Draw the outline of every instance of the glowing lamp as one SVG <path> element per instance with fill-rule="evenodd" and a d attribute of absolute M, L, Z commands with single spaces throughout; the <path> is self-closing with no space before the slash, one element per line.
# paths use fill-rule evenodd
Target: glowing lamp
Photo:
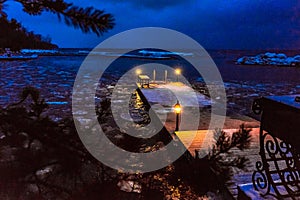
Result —
<path fill-rule="evenodd" d="M 179 75 L 181 75 L 181 69 L 177 68 L 176 70 L 175 68 L 175 73 L 177 77 L 177 79 L 176 77 L 177 81 L 178 83 Z"/>
<path fill-rule="evenodd" d="M 140 69 L 136 69 L 135 73 L 137 74 L 135 75 L 141 75 L 142 74 L 142 70 Z"/>
<path fill-rule="evenodd" d="M 176 115 L 176 124 L 175 131 L 178 131 L 179 129 L 179 116 L 181 112 L 182 111 L 181 106 L 178 100 L 177 99 L 177 103 L 173 106 L 174 111 Z"/>
<path fill-rule="evenodd" d="M 180 114 L 181 112 L 181 106 L 178 100 L 177 102 L 174 106 L 173 109 L 174 107 L 174 111 L 176 114 Z"/>
<path fill-rule="evenodd" d="M 175 73 L 176 75 L 180 75 L 181 73 L 181 69 L 177 68 L 176 70 L 175 68 Z"/>

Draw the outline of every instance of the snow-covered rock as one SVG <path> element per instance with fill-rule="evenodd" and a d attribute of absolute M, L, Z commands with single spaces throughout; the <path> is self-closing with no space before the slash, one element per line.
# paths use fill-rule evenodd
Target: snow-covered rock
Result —
<path fill-rule="evenodd" d="M 259 54 L 261 55 L 265 55 L 265 57 L 272 58 L 273 57 L 277 57 L 277 54 L 275 53 L 268 52 L 264 54 Z"/>
<path fill-rule="evenodd" d="M 56 54 L 60 52 L 58 50 L 54 50 L 38 49 L 23 49 L 19 52 L 26 54 L 30 53 L 43 54 Z"/>
<path fill-rule="evenodd" d="M 300 63 L 300 55 L 297 55 L 292 58 L 296 61 L 299 61 Z"/>
<path fill-rule="evenodd" d="M 266 52 L 267 53 L 257 55 L 255 56 L 244 56 L 242 57 L 237 59 L 236 64 L 247 65 L 267 65 L 286 66 L 300 66 L 300 55 L 297 55 L 293 57 L 287 57 L 286 55 L 282 53 L 278 53 Z"/>
<path fill-rule="evenodd" d="M 287 56 L 285 55 L 286 54 L 281 53 L 277 54 L 277 57 L 283 59 L 287 58 Z"/>

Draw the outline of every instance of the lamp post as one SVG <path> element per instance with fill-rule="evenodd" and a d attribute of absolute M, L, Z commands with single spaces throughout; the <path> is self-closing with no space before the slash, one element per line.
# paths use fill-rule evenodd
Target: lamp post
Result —
<path fill-rule="evenodd" d="M 177 77 L 177 83 L 178 81 L 179 75 L 181 75 L 181 69 L 177 68 L 176 70 L 175 68 L 175 73 Z"/>
<path fill-rule="evenodd" d="M 179 116 L 181 113 L 181 106 L 178 100 L 177 99 L 177 103 L 174 105 L 173 109 L 174 107 L 174 111 L 176 115 L 176 126 L 175 131 L 178 131 L 179 129 Z"/>
<path fill-rule="evenodd" d="M 169 71 L 165 70 L 165 78 L 164 76 L 165 85 L 167 82 L 167 78 L 168 72 Z"/>
<path fill-rule="evenodd" d="M 136 69 L 135 74 L 136 72 L 137 77 L 138 76 L 142 74 L 142 70 L 140 69 Z"/>
<path fill-rule="evenodd" d="M 138 68 L 138 69 L 135 70 L 135 73 L 137 77 L 137 81 L 142 87 L 142 83 L 139 77 L 142 73 L 142 70 Z"/>

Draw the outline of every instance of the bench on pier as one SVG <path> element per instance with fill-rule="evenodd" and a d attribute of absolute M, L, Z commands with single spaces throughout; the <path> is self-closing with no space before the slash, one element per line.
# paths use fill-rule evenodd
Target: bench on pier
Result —
<path fill-rule="evenodd" d="M 148 87 L 149 89 L 150 85 L 150 80 L 149 76 L 145 75 L 139 75 L 138 78 L 138 85 L 139 83 L 141 87 L 144 88 L 144 86 Z"/>

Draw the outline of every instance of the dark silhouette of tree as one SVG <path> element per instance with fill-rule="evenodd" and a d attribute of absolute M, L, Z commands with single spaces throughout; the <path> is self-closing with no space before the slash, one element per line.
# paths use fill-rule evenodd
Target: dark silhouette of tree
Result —
<path fill-rule="evenodd" d="M 43 38 L 42 36 L 38 34 L 34 34 L 33 31 L 29 32 L 19 23 L 14 19 L 9 20 L 5 17 L 4 16 L 0 17 L 0 48 L 9 48 L 14 51 L 17 51 L 23 48 L 34 49 L 52 49 L 57 48 L 57 45 L 51 44 L 51 39 L 47 38 Z"/>
<path fill-rule="evenodd" d="M 6 1 L 2 0 L 0 2 L 0 16 L 5 17 L 7 17 L 7 15 L 4 11 L 5 7 L 4 2 Z"/>
<path fill-rule="evenodd" d="M 246 159 L 240 156 L 232 160 L 224 159 L 234 147 L 243 150 L 249 146 L 251 141 L 250 134 L 251 129 L 246 129 L 243 124 L 238 131 L 232 134 L 228 134 L 220 129 L 216 131 L 214 147 L 209 155 L 202 159 L 188 160 L 186 156 L 183 156 L 171 165 L 157 171 L 141 174 L 124 174 L 105 166 L 95 159 L 85 148 L 78 135 L 72 118 L 67 118 L 57 122 L 52 120 L 43 114 L 48 107 L 37 89 L 32 87 L 26 87 L 20 94 L 20 101 L 5 108 L 0 108 L 0 185 L 0 199 L 129 199 L 167 199 L 171 197 L 183 199 L 199 199 L 199 195 L 202 195 L 213 188 L 219 189 L 216 184 L 218 175 L 223 178 L 228 172 L 228 167 L 235 167 L 242 168 L 246 163 Z M 110 100 L 104 100 L 96 110 L 100 123 L 107 122 L 110 111 Z M 141 193 L 127 192 L 120 191 L 120 185 L 128 183 L 133 181 L 132 190 L 137 186 L 141 186 Z M 132 147 L 137 144 L 126 143 Z"/>
<path fill-rule="evenodd" d="M 215 144 L 212 149 L 208 157 L 208 159 L 210 166 L 219 177 L 225 181 L 230 179 L 231 173 L 230 168 L 235 167 L 240 169 L 244 169 L 248 164 L 249 160 L 242 156 L 237 156 L 233 159 L 229 159 L 230 149 L 237 148 L 242 151 L 250 147 L 251 137 L 250 133 L 253 129 L 246 128 L 244 124 L 241 124 L 239 130 L 231 135 L 227 133 L 220 129 L 215 131 Z"/>
<path fill-rule="evenodd" d="M 83 8 L 75 6 L 71 3 L 67 3 L 63 0 L 14 0 L 15 2 L 19 2 L 23 7 L 23 11 L 31 15 L 40 15 L 44 12 L 50 12 L 57 15 L 60 20 L 63 17 L 66 24 L 75 28 L 79 28 L 85 33 L 93 32 L 99 36 L 106 32 L 114 27 L 114 19 L 112 15 L 104 12 L 103 10 L 99 10 L 92 7 Z M 8 0 L 0 0 L 0 15 L 6 17 L 6 13 L 4 12 L 5 4 Z"/>
<path fill-rule="evenodd" d="M 46 111 L 47 107 L 45 102 L 40 97 L 39 91 L 32 87 L 27 87 L 20 93 L 20 101 L 5 108 L 0 108 L 0 135 L 2 135 L 0 142 L 1 149 L 0 176 L 1 189 L 0 190 L 0 198 L 3 199 L 3 195 L 7 195 L 7 199 L 59 199 L 70 199 L 74 193 L 83 193 L 91 187 L 111 183 L 116 178 L 111 175 L 118 173 L 115 171 L 107 168 L 89 154 L 81 142 L 72 119 L 65 119 L 59 122 L 55 122 L 46 116 L 41 116 L 42 112 Z"/>

